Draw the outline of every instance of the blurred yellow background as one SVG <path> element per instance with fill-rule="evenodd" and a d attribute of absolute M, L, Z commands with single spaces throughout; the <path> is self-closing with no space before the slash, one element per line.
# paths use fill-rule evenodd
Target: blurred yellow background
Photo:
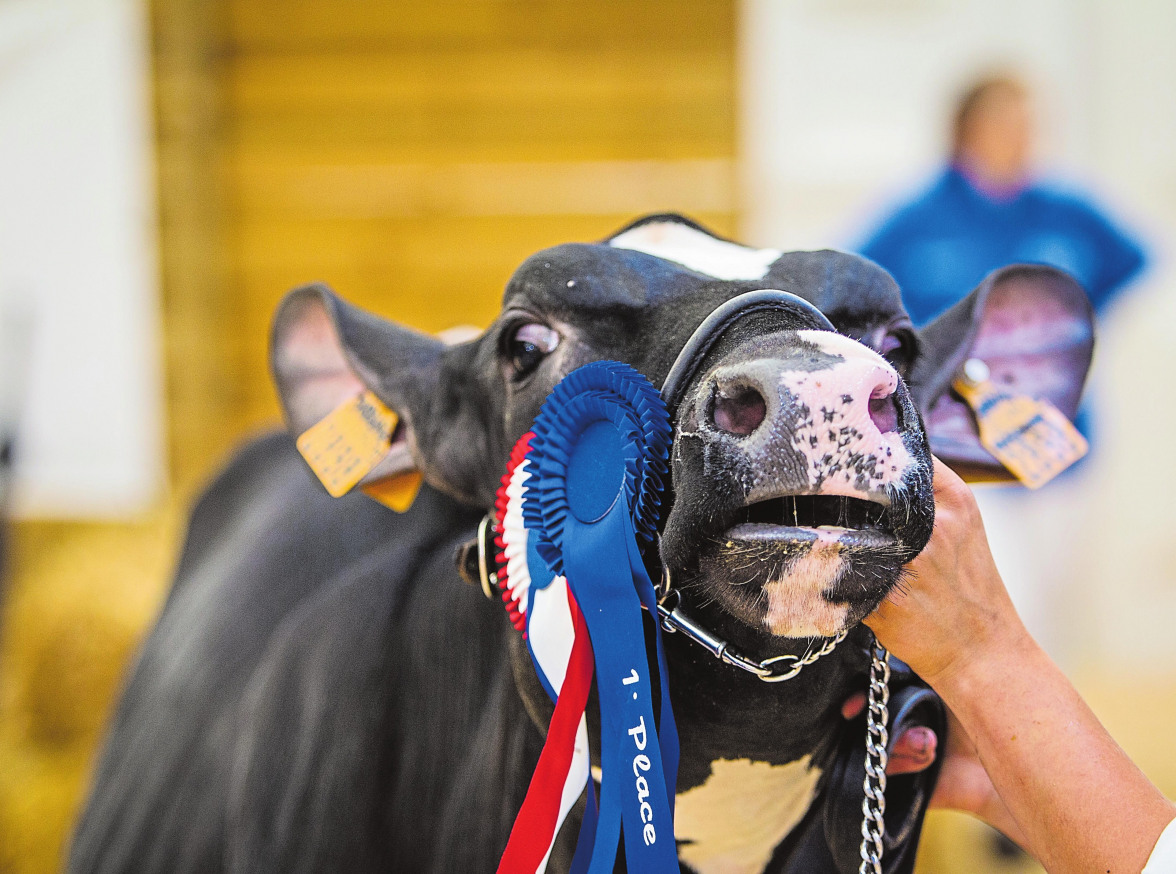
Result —
<path fill-rule="evenodd" d="M 741 182 L 741 137 L 755 122 L 741 117 L 741 6 L 733 0 L 680 0 L 672 4 L 608 0 L 438 0 L 433 3 L 252 0 L 154 0 L 144 14 L 150 55 L 162 371 L 166 416 L 167 491 L 138 513 L 107 521 L 24 517 L 12 522 L 0 637 L 0 871 L 27 874 L 57 870 L 107 712 L 129 658 L 164 595 L 190 501 L 235 444 L 279 419 L 265 361 L 269 318 L 280 296 L 294 285 L 321 279 L 364 307 L 434 332 L 462 322 L 482 326 L 495 314 L 503 284 L 522 258 L 552 243 L 600 238 L 641 213 L 666 209 L 684 212 L 725 234 L 767 234 Z M 1094 657 L 1077 665 L 1078 683 L 1117 738 L 1169 795 L 1176 795 L 1176 764 L 1165 742 L 1176 714 L 1171 666 L 1129 673 Z M 993 856 L 991 835 L 961 816 L 933 815 L 924 842 L 919 872 L 1032 871 L 1032 863 Z M 809 188 L 800 190 L 789 230 L 816 214 L 825 227 L 830 207 Z M 901 16 L 942 3 L 883 3 Z M 837 2 L 842 15 L 864 14 L 859 3 Z M 1139 322 L 1124 336 L 1154 340 Z"/>

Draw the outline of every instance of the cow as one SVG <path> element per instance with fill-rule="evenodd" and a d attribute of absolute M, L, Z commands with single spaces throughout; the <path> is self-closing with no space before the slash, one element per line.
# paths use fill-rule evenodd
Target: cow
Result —
<path fill-rule="evenodd" d="M 997 475 L 1000 467 L 979 442 L 970 412 L 950 388 L 967 359 L 982 358 L 1004 390 L 1047 399 L 1073 416 L 1094 343 L 1090 307 L 1077 283 L 1052 267 L 1021 265 L 1000 270 L 923 331 L 913 329 L 891 276 L 864 258 L 837 251 L 783 252 L 734 244 L 677 215 L 641 218 L 600 243 L 556 245 L 525 260 L 507 284 L 499 317 L 476 339 L 451 345 L 355 308 L 321 284 L 291 291 L 276 313 L 271 341 L 273 370 L 290 433 L 264 435 L 241 449 L 195 505 L 172 589 L 126 683 L 69 850 L 71 872 L 489 871 L 497 864 L 539 755 L 552 706 L 505 611 L 465 580 L 507 456 L 559 379 L 584 363 L 604 359 L 626 362 L 668 392 L 674 428 L 668 505 L 656 554 L 693 624 L 753 661 L 811 652 L 819 639 L 846 630 L 845 641 L 785 683 L 768 683 L 717 658 L 685 634 L 666 634 L 665 652 L 681 746 L 675 832 L 683 871 L 808 872 L 857 870 L 862 720 L 845 721 L 842 704 L 865 688 L 870 636 L 859 623 L 902 579 L 903 567 L 924 545 L 934 524 L 929 450 L 972 475 Z M 425 483 L 409 511 L 396 515 L 358 491 L 331 499 L 309 474 L 292 441 L 341 404 L 368 390 L 399 415 L 389 450 L 366 484 L 419 472 Z M 890 781 L 887 871 L 909 870 L 934 768 Z M 568 870 L 579 814 L 573 810 L 547 870 Z M 766 289 L 768 302 L 713 320 L 733 298 Z M 896 664 L 897 687 L 913 690 L 908 717 L 931 697 Z"/>

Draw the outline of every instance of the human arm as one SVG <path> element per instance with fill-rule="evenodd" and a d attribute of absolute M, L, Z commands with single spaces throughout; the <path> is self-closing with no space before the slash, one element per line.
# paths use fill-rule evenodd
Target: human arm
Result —
<path fill-rule="evenodd" d="M 952 709 L 1000 799 L 987 797 L 978 773 L 955 775 L 976 781 L 959 801 L 1001 828 L 1002 806 L 1020 834 L 1012 834 L 1052 872 L 1138 872 L 1143 868 L 1161 832 L 1176 815 L 1176 809 L 1149 781 L 1112 739 L 1067 679 L 1030 636 L 1014 609 L 991 555 L 971 490 L 949 469 L 935 461 L 936 526 L 930 544 L 910 566 L 912 577 L 866 620 L 884 645 L 921 675 Z"/>

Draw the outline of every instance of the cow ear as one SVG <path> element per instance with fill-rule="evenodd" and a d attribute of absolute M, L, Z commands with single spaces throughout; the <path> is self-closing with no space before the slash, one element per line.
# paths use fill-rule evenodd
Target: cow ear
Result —
<path fill-rule="evenodd" d="M 296 438 L 327 418 L 334 411 L 370 392 L 410 428 L 423 409 L 419 402 L 436 385 L 443 342 L 361 310 L 341 300 L 327 286 L 317 284 L 293 290 L 280 303 L 273 322 L 270 353 L 271 367 L 289 429 Z M 405 472 L 404 452 L 390 453 L 361 480 L 365 486 Z"/>
<path fill-rule="evenodd" d="M 1004 467 L 980 444 L 974 413 L 951 388 L 967 360 L 976 358 L 988 365 L 991 380 L 1006 393 L 1047 400 L 1071 419 L 1075 417 L 1091 361 L 1094 341 L 1094 313 L 1084 290 L 1071 276 L 1050 266 L 1014 265 L 991 273 L 977 289 L 920 331 L 920 354 L 909 379 L 912 394 L 924 418 L 933 452 L 969 480 L 1011 479 Z"/>

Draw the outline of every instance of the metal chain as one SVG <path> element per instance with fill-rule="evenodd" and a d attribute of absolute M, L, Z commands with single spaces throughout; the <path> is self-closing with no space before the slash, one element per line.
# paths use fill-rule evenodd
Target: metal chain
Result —
<path fill-rule="evenodd" d="M 801 657 L 787 654 L 766 659 L 759 663 L 760 667 L 767 669 L 778 662 L 793 661 L 792 666 L 782 673 L 771 673 L 767 675 L 759 675 L 764 682 L 773 683 L 789 680 L 799 675 L 803 668 L 813 663 L 832 652 L 846 637 L 849 631 L 841 630 L 834 637 L 826 639 L 824 644 L 818 650 L 807 652 Z"/>
<path fill-rule="evenodd" d="M 793 679 L 807 666 L 832 652 L 846 637 L 848 630 L 842 630 L 833 637 L 825 640 L 822 646 L 801 656 L 786 654 L 759 661 L 755 661 L 739 653 L 725 640 L 701 626 L 681 608 L 681 593 L 664 583 L 664 595 L 658 605 L 658 612 L 664 629 L 669 633 L 682 632 L 686 637 L 702 646 L 723 662 L 755 675 L 763 682 L 775 683 Z M 778 672 L 774 666 L 781 663 L 791 663 L 784 671 Z"/>
<path fill-rule="evenodd" d="M 865 796 L 862 803 L 862 841 L 860 846 L 861 862 L 858 874 L 882 874 L 882 867 L 885 802 L 888 733 L 887 729 L 890 669 L 888 651 L 875 638 L 871 647 L 871 663 L 868 702 L 864 790 Z"/>

